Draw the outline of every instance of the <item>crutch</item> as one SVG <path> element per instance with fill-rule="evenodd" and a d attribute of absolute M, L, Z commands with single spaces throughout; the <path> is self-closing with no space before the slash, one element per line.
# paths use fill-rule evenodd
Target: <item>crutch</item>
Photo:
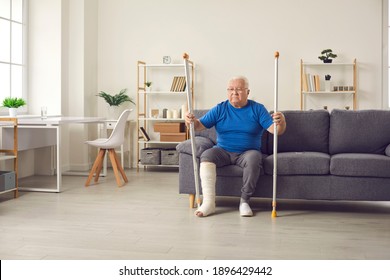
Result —
<path fill-rule="evenodd" d="M 195 129 L 194 124 L 192 121 L 190 124 L 190 135 L 192 152 L 193 164 L 194 173 L 195 185 L 196 199 L 197 207 L 201 206 L 200 205 L 199 186 L 199 176 L 197 159 L 196 154 L 195 133 Z M 186 87 L 187 101 L 189 113 L 193 114 L 193 108 L 192 99 L 193 95 L 190 80 L 189 70 L 189 66 L 188 62 L 189 56 L 186 52 L 183 55 L 185 70 Z"/>
<path fill-rule="evenodd" d="M 276 218 L 277 216 L 276 207 L 276 203 L 277 181 L 277 158 L 278 130 L 278 126 L 275 122 L 274 125 L 274 135 L 273 141 L 274 139 L 273 148 L 273 159 L 274 163 L 273 170 L 273 191 L 272 208 L 272 212 L 271 216 L 272 218 Z M 275 76 L 274 83 L 275 81 L 274 90 L 274 112 L 275 114 L 278 110 L 278 66 L 279 52 L 275 52 Z"/>

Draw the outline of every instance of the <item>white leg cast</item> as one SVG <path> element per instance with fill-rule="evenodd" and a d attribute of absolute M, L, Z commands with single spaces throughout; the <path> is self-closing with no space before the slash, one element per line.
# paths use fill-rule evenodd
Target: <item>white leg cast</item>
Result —
<path fill-rule="evenodd" d="M 203 201 L 201 206 L 195 211 L 195 215 L 200 217 L 204 217 L 215 213 L 215 194 L 216 172 L 216 164 L 209 162 L 202 162 L 200 165 L 200 177 L 202 185 Z"/>

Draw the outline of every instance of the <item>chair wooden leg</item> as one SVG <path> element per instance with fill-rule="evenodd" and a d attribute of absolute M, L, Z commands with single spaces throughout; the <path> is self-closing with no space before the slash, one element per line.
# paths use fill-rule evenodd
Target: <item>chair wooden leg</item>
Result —
<path fill-rule="evenodd" d="M 103 165 L 105 154 L 106 153 L 104 153 L 101 158 L 95 172 L 95 177 L 94 182 L 97 183 L 100 177 L 100 175 Z"/>
<path fill-rule="evenodd" d="M 100 163 L 101 164 L 103 163 L 101 162 L 104 158 L 104 155 L 106 150 L 104 149 L 100 149 L 98 154 L 92 167 L 86 182 L 85 185 L 86 187 L 89 186 L 91 180 Z M 96 181 L 97 183 L 97 180 Z"/>
<path fill-rule="evenodd" d="M 118 159 L 117 155 L 116 154 L 114 150 L 114 155 L 118 168 L 119 172 L 121 173 L 122 177 L 125 182 L 128 182 L 128 180 L 124 170 L 121 163 Z"/>
<path fill-rule="evenodd" d="M 118 187 L 121 187 L 123 185 L 120 178 L 118 170 L 117 162 L 115 158 L 116 157 L 114 149 L 109 149 L 108 151 L 110 159 L 112 165 L 116 180 Z"/>

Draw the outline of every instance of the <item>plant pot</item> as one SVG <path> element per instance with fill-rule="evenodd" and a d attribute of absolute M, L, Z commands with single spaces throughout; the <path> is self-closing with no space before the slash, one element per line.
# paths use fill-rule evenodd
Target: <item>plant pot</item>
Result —
<path fill-rule="evenodd" d="M 9 116 L 12 117 L 16 117 L 17 115 L 17 108 L 9 108 Z"/>
<path fill-rule="evenodd" d="M 332 63 L 332 59 L 324 59 L 323 62 L 326 63 Z"/>
<path fill-rule="evenodd" d="M 331 87 L 330 80 L 325 80 L 325 91 L 330 92 L 331 91 Z"/>

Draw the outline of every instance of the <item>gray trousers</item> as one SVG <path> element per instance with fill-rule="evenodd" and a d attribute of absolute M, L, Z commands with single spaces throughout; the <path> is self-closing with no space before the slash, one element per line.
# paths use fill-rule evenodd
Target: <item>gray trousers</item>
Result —
<path fill-rule="evenodd" d="M 232 164 L 240 166 L 243 170 L 243 185 L 241 189 L 242 194 L 241 197 L 246 200 L 250 200 L 249 199 L 255 191 L 256 186 L 262 169 L 262 155 L 260 151 L 254 150 L 249 150 L 243 153 L 235 153 L 226 151 L 223 149 L 218 147 L 214 147 L 203 152 L 200 158 L 200 162 L 210 162 L 215 163 L 217 168 Z"/>

